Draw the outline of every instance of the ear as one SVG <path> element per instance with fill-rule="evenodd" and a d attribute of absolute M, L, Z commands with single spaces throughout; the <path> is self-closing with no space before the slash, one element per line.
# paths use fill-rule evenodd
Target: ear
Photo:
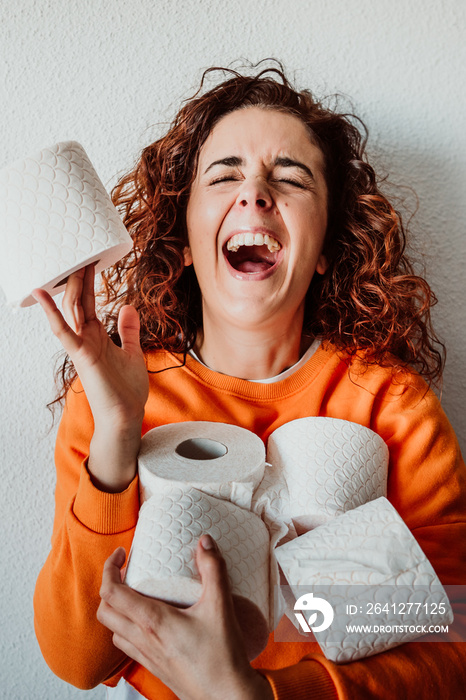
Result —
<path fill-rule="evenodd" d="M 184 259 L 185 266 L 189 266 L 193 264 L 193 260 L 190 247 L 186 246 L 183 251 Z"/>
<path fill-rule="evenodd" d="M 318 259 L 316 267 L 316 272 L 321 275 L 323 275 L 327 270 L 329 265 L 327 259 L 325 255 L 321 254 Z"/>

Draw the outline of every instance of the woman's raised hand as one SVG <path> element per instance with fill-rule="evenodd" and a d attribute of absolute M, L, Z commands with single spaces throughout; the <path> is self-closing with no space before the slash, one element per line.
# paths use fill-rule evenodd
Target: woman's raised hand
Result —
<path fill-rule="evenodd" d="M 94 266 L 90 265 L 70 275 L 63 300 L 63 315 L 59 310 L 50 295 L 42 289 L 34 290 L 33 295 L 45 311 L 51 328 L 69 355 L 81 380 L 94 418 L 95 430 L 92 440 L 88 467 L 92 478 L 97 487 L 107 491 L 121 491 L 127 487 L 135 475 L 141 436 L 141 428 L 149 385 L 144 356 L 139 343 L 139 320 L 137 312 L 132 306 L 125 306 L 119 311 L 118 326 L 122 347 L 114 345 L 96 314 L 94 287 Z"/>

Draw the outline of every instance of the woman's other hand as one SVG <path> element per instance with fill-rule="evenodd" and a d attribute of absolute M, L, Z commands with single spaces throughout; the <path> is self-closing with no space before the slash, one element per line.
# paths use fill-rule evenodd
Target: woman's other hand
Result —
<path fill-rule="evenodd" d="M 95 429 L 91 444 L 88 469 L 97 487 L 107 491 L 123 491 L 135 476 L 137 465 L 136 460 L 140 445 L 142 423 L 148 392 L 148 377 L 144 356 L 139 343 L 139 320 L 137 312 L 132 306 L 125 306 L 121 309 L 118 321 L 118 330 L 121 341 L 121 348 L 114 344 L 96 314 L 94 286 L 94 266 L 90 265 L 70 275 L 63 300 L 63 315 L 48 293 L 37 288 L 32 294 L 45 311 L 51 328 L 72 360 L 81 381 L 93 414 Z"/>
<path fill-rule="evenodd" d="M 122 583 L 120 570 L 126 557 L 123 549 L 117 549 L 105 563 L 100 594 L 102 599 L 97 615 L 99 621 L 112 631 L 114 644 L 126 654 L 146 668 L 183 700 L 205 700 L 223 698 L 231 700 L 273 700 L 273 692 L 267 680 L 252 668 L 248 660 L 241 630 L 236 619 L 225 562 L 213 540 L 204 534 L 197 543 L 196 560 L 203 586 L 201 597 L 197 603 L 186 609 L 181 609 L 138 593 Z"/>

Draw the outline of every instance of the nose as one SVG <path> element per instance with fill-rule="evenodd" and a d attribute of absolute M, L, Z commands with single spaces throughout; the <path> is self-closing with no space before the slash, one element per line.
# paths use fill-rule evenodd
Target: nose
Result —
<path fill-rule="evenodd" d="M 264 210 L 270 209 L 273 205 L 273 200 L 266 182 L 261 178 L 247 179 L 243 182 L 237 197 L 236 203 L 239 207 L 244 208 L 249 207 Z"/>

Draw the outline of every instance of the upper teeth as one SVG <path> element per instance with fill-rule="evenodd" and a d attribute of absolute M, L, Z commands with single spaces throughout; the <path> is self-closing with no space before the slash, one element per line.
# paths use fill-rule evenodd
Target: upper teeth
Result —
<path fill-rule="evenodd" d="M 233 235 L 227 242 L 227 250 L 235 252 L 242 246 L 267 245 L 270 252 L 276 252 L 280 250 L 281 244 L 273 237 L 268 234 L 254 233 L 246 232 L 248 233 L 241 233 Z"/>

